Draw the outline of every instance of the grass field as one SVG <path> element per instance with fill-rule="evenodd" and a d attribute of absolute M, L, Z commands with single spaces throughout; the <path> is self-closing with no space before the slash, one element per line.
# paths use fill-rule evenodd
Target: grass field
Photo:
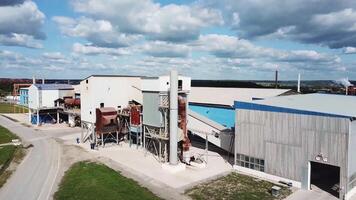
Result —
<path fill-rule="evenodd" d="M 22 106 L 18 105 L 11 104 L 7 103 L 0 103 L 0 113 L 27 113 L 28 111 L 28 109 Z"/>
<path fill-rule="evenodd" d="M 11 142 L 12 139 L 17 139 L 18 137 L 12 133 L 7 129 L 1 126 L 0 127 L 0 144 L 7 143 Z"/>
<path fill-rule="evenodd" d="M 2 166 L 10 160 L 11 160 L 16 149 L 16 147 L 12 145 L 9 145 L 5 146 L 1 146 L 0 149 L 0 166 Z"/>
<path fill-rule="evenodd" d="M 201 184 L 186 192 L 192 199 L 197 200 L 218 200 L 222 199 L 229 200 L 237 199 L 246 200 L 278 200 L 283 199 L 291 194 L 291 190 L 286 187 L 282 187 L 281 194 L 278 198 L 271 195 L 270 190 L 274 184 L 269 182 L 236 173 L 232 173 L 224 177 L 205 184 Z"/>
<path fill-rule="evenodd" d="M 147 200 L 160 199 L 147 189 L 140 186 L 134 181 L 121 175 L 121 174 L 110 168 L 102 164 L 85 161 L 76 163 L 68 170 L 62 180 L 58 191 L 54 194 L 54 199 L 59 200 L 85 200 L 94 200 L 98 199 L 105 200 Z"/>
<path fill-rule="evenodd" d="M 14 169 L 8 169 L 8 166 L 9 168 L 11 162 L 13 161 L 18 164 L 22 159 L 24 157 L 25 153 L 24 149 L 20 146 L 7 145 L 5 146 L 0 146 L 0 187 L 3 187 L 2 186 L 10 176 L 12 173 Z M 0 127 L 0 144 L 9 143 L 12 139 L 16 139 L 19 138 L 7 129 L 1 126 Z"/>
<path fill-rule="evenodd" d="M 9 166 L 12 161 L 16 163 L 17 164 L 19 164 L 24 156 L 25 156 L 25 152 L 23 148 L 20 146 L 6 145 L 8 146 L 1 146 L 0 149 L 0 187 L 2 187 L 6 182 L 6 181 L 11 175 L 14 169 L 8 169 Z"/>

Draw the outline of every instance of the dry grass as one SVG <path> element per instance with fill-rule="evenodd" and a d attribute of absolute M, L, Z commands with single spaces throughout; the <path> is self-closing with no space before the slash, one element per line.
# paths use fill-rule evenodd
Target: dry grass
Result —
<path fill-rule="evenodd" d="M 198 200 L 231 200 L 235 199 L 248 200 L 278 200 L 283 199 L 291 194 L 291 190 L 286 187 L 282 187 L 281 194 L 278 198 L 271 195 L 270 189 L 274 184 L 266 181 L 240 174 L 236 173 L 231 173 L 231 174 L 208 183 L 203 184 L 199 185 L 188 191 L 185 193 L 193 199 Z"/>
<path fill-rule="evenodd" d="M 6 103 L 0 103 L 0 113 L 27 113 L 28 111 L 28 109 L 22 106 L 14 104 Z"/>

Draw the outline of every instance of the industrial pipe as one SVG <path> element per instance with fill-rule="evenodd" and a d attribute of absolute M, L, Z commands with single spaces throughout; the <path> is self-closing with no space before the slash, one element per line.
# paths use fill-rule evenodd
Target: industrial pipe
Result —
<path fill-rule="evenodd" d="M 170 144 L 169 163 L 172 165 L 176 165 L 178 164 L 177 151 L 177 146 L 178 118 L 178 73 L 176 70 L 172 70 L 170 74 L 170 124 L 169 128 L 170 132 L 169 138 Z"/>
<path fill-rule="evenodd" d="M 300 88 L 301 86 L 300 81 L 301 83 L 301 75 L 299 72 L 298 77 L 298 81 L 297 88 L 297 92 L 300 93 L 301 92 Z"/>

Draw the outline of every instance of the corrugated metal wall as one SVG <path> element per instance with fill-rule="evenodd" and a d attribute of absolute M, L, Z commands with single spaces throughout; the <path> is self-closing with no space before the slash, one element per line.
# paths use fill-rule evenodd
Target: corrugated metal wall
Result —
<path fill-rule="evenodd" d="M 341 168 L 341 186 L 345 185 L 347 178 L 346 168 L 347 164 L 347 152 L 349 124 L 349 119 L 329 117 L 306 115 L 273 112 L 249 110 L 240 109 L 236 111 L 236 126 L 235 149 L 236 153 L 242 154 L 259 158 L 265 159 L 265 172 L 271 174 L 302 182 L 302 187 L 304 180 L 305 174 L 307 170 L 302 170 L 308 167 L 308 161 L 315 161 L 315 156 L 321 153 L 323 156 L 328 158 L 327 164 L 338 166 Z"/>

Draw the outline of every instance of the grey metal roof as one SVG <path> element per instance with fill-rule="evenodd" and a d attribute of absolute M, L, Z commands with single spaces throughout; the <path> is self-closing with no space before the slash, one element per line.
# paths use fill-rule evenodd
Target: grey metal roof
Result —
<path fill-rule="evenodd" d="M 191 87 L 189 98 L 189 102 L 209 104 L 224 105 L 230 106 L 234 104 L 234 101 L 249 101 L 253 98 L 267 98 L 271 97 L 278 96 L 291 90 L 285 89 L 261 88 L 234 88 L 212 87 Z"/>
<path fill-rule="evenodd" d="M 352 96 L 329 94 L 323 94 L 316 93 L 312 94 L 296 95 L 273 97 L 262 100 L 252 101 L 252 103 L 256 104 L 272 106 L 309 111 L 338 115 L 353 117 L 356 117 L 356 96 Z"/>
<path fill-rule="evenodd" d="M 73 85 L 65 84 L 34 84 L 38 89 L 43 90 L 68 90 L 75 89 L 71 86 Z"/>

